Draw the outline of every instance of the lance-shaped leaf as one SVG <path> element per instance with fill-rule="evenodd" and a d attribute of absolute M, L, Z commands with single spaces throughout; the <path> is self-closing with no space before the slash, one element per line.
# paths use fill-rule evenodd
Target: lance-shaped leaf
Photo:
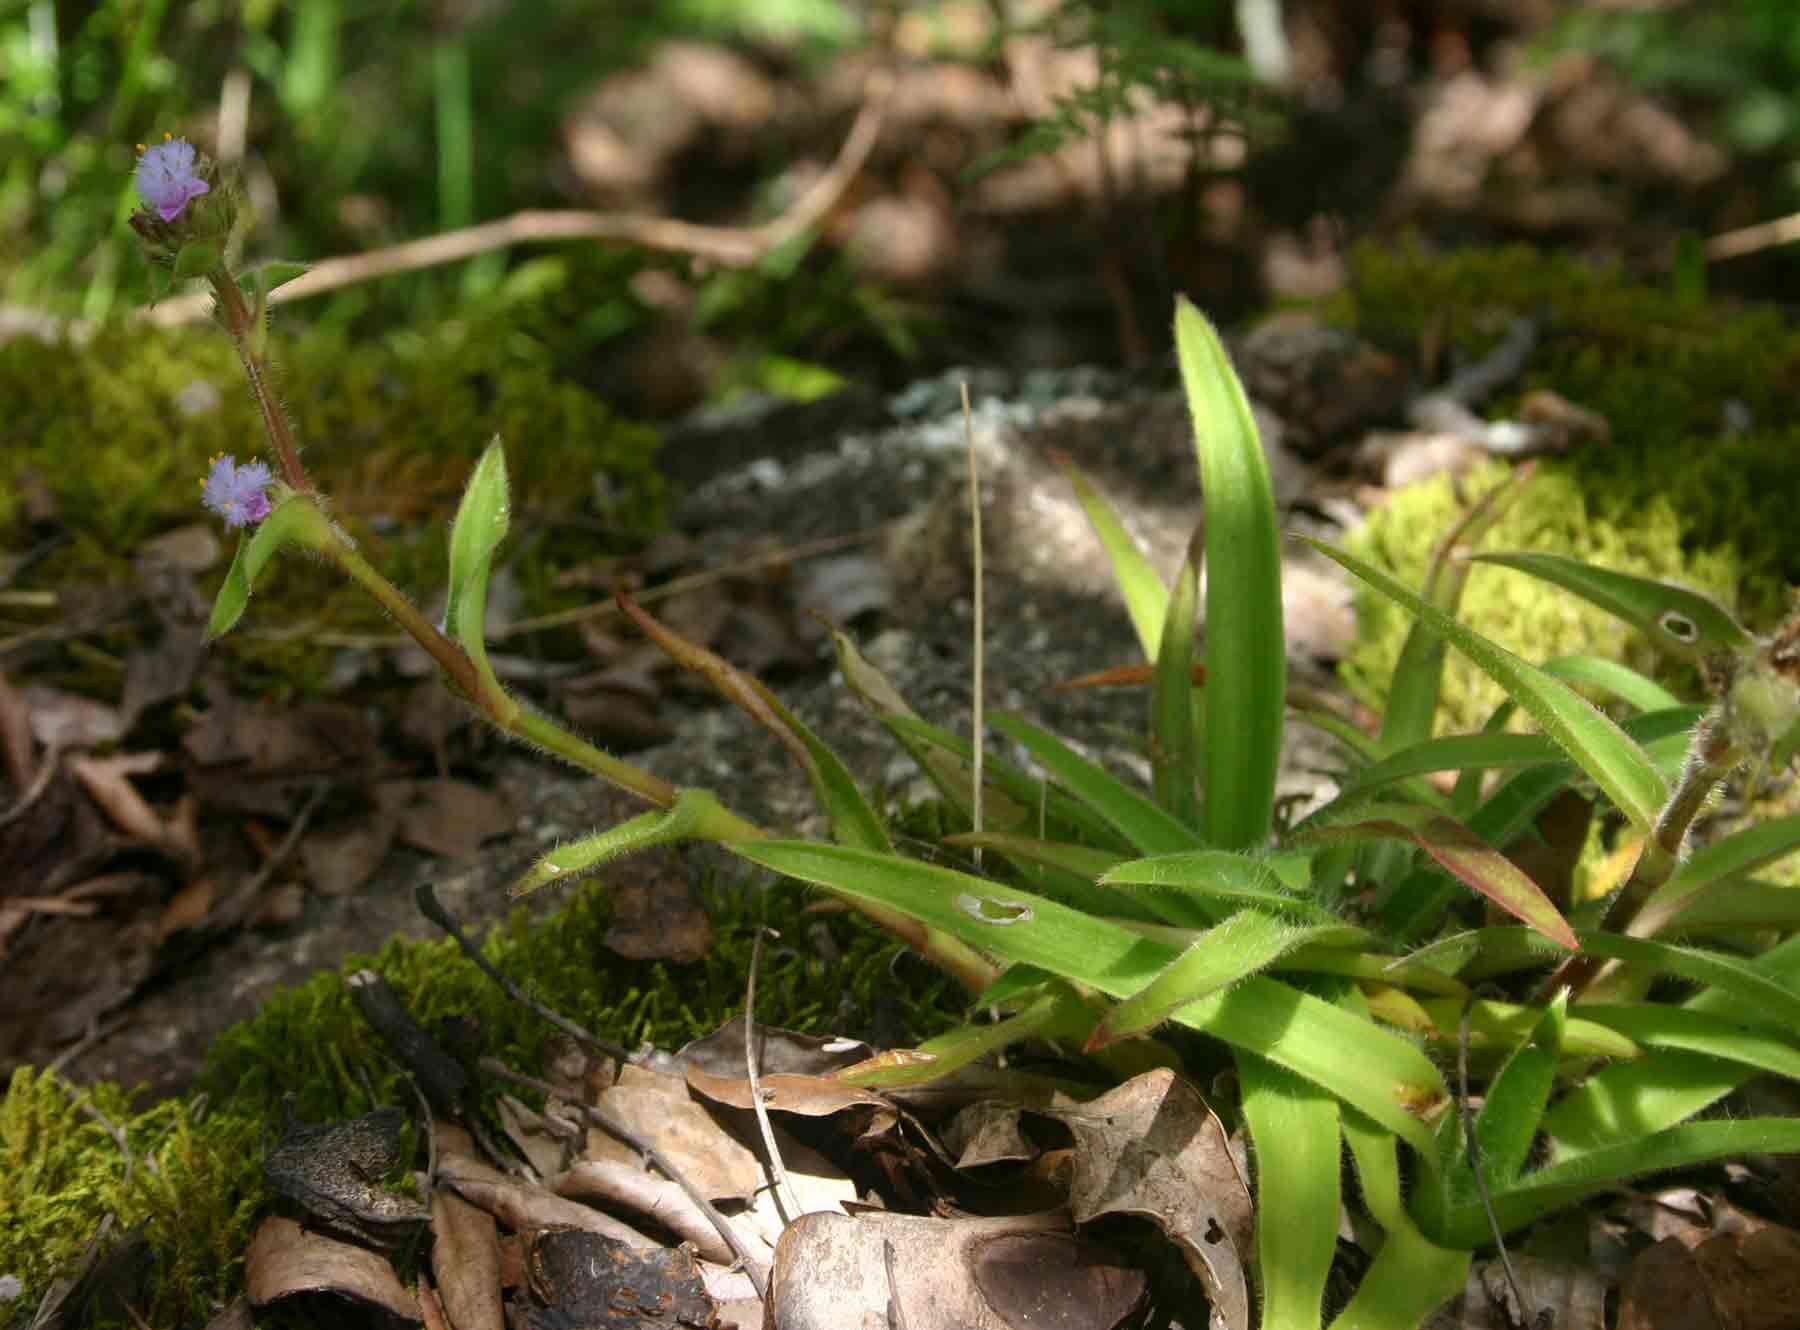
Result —
<path fill-rule="evenodd" d="M 1350 840 L 1381 839 L 1409 841 L 1418 846 L 1449 873 L 1559 945 L 1574 950 L 1577 940 L 1570 926 L 1541 888 L 1521 869 L 1463 825 L 1439 813 L 1406 805 L 1382 805 L 1365 809 L 1355 822 L 1311 829 L 1295 839 L 1306 844 L 1332 844 Z"/>
<path fill-rule="evenodd" d="M 1786 1118 L 1691 1122 L 1651 1135 L 1601 1147 L 1528 1174 L 1511 1186 L 1492 1192 L 1493 1216 L 1501 1233 L 1508 1233 L 1545 1215 L 1642 1175 L 1685 1168 L 1759 1152 L 1800 1153 L 1800 1121 Z M 1491 1224 L 1478 1195 L 1455 1201 L 1428 1226 L 1420 1214 L 1420 1226 L 1433 1241 L 1452 1247 L 1479 1247 L 1492 1242 Z"/>
<path fill-rule="evenodd" d="M 1638 936 L 1652 936 L 1662 931 L 1670 922 L 1683 914 L 1706 890 L 1800 851 L 1800 816 L 1790 816 L 1757 823 L 1720 840 L 1694 853 L 1653 893 L 1627 931 Z"/>
<path fill-rule="evenodd" d="M 798 841 L 746 840 L 725 847 L 744 859 L 852 899 L 883 904 L 1010 963 L 1025 963 L 1121 998 L 1139 990 L 1176 957 L 1176 948 L 1049 900 L 944 867 L 845 847 Z M 1173 1020 L 1265 1057 L 1327 1089 L 1425 1152 L 1430 1150 L 1430 1133 L 1416 1114 L 1436 1109 L 1446 1097 L 1442 1076 L 1418 1048 L 1368 1021 L 1265 976 L 1255 975 L 1176 1012 Z"/>
<path fill-rule="evenodd" d="M 1511 552 L 1474 555 L 1474 559 L 1521 571 L 1557 585 L 1633 625 L 1662 648 L 1697 663 L 1712 651 L 1745 651 L 1752 643 L 1751 635 L 1712 597 L 1674 584 L 1605 569 L 1560 555 L 1542 552 Z"/>
<path fill-rule="evenodd" d="M 553 883 L 569 882 L 592 873 L 611 860 L 630 853 L 681 840 L 689 835 L 700 821 L 705 810 L 718 807 L 718 800 L 709 791 L 684 789 L 670 808 L 642 814 L 596 835 L 561 847 L 544 856 L 510 888 L 510 896 L 520 898 Z"/>
<path fill-rule="evenodd" d="M 1301 946 L 1312 944 L 1358 945 L 1370 940 L 1363 930 L 1342 924 L 1308 925 L 1252 908 L 1233 914 L 1198 938 L 1149 984 L 1114 1007 L 1094 1029 L 1084 1051 L 1092 1052 L 1117 1040 L 1157 1026 L 1175 1010 L 1267 968 Z"/>
<path fill-rule="evenodd" d="M 278 501 L 265 519 L 254 530 L 241 539 L 231 565 L 213 603 L 205 639 L 212 641 L 230 630 L 243 614 L 258 579 L 274 554 L 287 543 L 317 549 L 333 538 L 330 523 L 309 498 L 291 493 Z"/>
<path fill-rule="evenodd" d="M 1078 467 L 1064 453 L 1051 452 L 1051 460 L 1065 474 L 1107 555 L 1146 660 L 1156 660 L 1163 635 L 1168 593 L 1156 572 L 1108 503 Z"/>
<path fill-rule="evenodd" d="M 717 654 L 668 628 L 622 592 L 616 599 L 624 612 L 677 663 L 706 679 L 722 694 L 770 731 L 809 777 L 817 804 L 827 816 L 835 839 L 841 843 L 879 850 L 892 849 L 884 824 L 859 789 L 844 762 L 815 733 L 777 699 L 761 681 L 739 670 Z"/>
<path fill-rule="evenodd" d="M 262 263 L 239 273 L 236 278 L 237 284 L 249 296 L 266 296 L 287 283 L 305 274 L 309 267 L 302 263 L 275 260 Z"/>
<path fill-rule="evenodd" d="M 1241 849 L 1262 845 L 1270 831 L 1281 744 L 1286 676 L 1279 535 L 1268 463 L 1248 401 L 1215 329 L 1191 303 L 1180 297 L 1175 322 L 1177 355 L 1195 432 L 1205 516 L 1207 683 L 1205 694 L 1205 803 L 1207 839 L 1220 848 Z"/>
<path fill-rule="evenodd" d="M 1193 671 L 1194 622 L 1198 593 L 1200 547 L 1194 544 L 1177 575 L 1174 594 L 1170 600 L 1153 676 L 1150 730 L 1154 790 L 1159 804 L 1178 821 L 1190 826 L 1197 825 L 1196 791 L 1200 762 L 1195 722 Z"/>
<path fill-rule="evenodd" d="M 1377 568 L 1321 541 L 1302 539 L 1440 631 L 1459 650 L 1500 685 L 1604 792 L 1639 831 L 1649 829 L 1667 798 L 1667 785 L 1648 757 L 1628 735 L 1566 685 L 1447 616 Z"/>
<path fill-rule="evenodd" d="M 1218 850 L 1194 850 L 1119 863 L 1105 869 L 1099 879 L 1103 885 L 1121 887 L 1146 887 L 1194 898 L 1205 918 L 1216 919 L 1238 906 L 1251 906 L 1309 923 L 1330 924 L 1342 921 L 1283 882 L 1269 860 L 1247 854 Z"/>
<path fill-rule="evenodd" d="M 1165 853 L 1201 847 L 1201 835 L 1094 763 L 1078 755 L 1058 738 L 1018 717 L 995 716 L 992 727 L 1019 743 L 1069 792 L 1098 815 L 1143 854 Z"/>
<path fill-rule="evenodd" d="M 497 437 L 483 452 L 463 494 L 451 532 L 445 633 L 462 647 L 485 684 L 497 693 L 504 692 L 487 658 L 485 638 L 485 602 L 494 553 L 510 527 L 510 508 L 504 451 Z"/>
<path fill-rule="evenodd" d="M 1404 642 L 1390 682 L 1388 702 L 1383 714 L 1380 738 L 1384 749 L 1390 752 L 1423 741 L 1431 735 L 1441 689 L 1446 650 L 1445 639 L 1423 620 L 1415 620 Z M 1534 472 L 1534 463 L 1526 463 L 1476 501 L 1440 542 L 1432 554 L 1423 585 L 1423 597 L 1451 618 L 1456 616 L 1469 573 L 1469 563 L 1460 554 L 1474 547 L 1517 497 Z"/>

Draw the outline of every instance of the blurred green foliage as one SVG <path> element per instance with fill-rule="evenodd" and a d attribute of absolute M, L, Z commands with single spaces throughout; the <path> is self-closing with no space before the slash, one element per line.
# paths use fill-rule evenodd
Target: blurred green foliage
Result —
<path fill-rule="evenodd" d="M 224 89 L 237 79 L 249 98 L 245 161 L 252 196 L 263 206 L 259 248 L 302 258 L 352 251 L 528 207 L 560 204 L 553 187 L 561 117 L 569 100 L 670 37 L 732 37 L 781 47 L 799 58 L 841 47 L 863 34 L 855 8 L 834 0 L 674 0 L 670 3 L 554 0 L 491 6 L 428 5 L 409 0 L 111 0 L 82 4 L 12 0 L 0 14 L 0 297 L 94 319 L 148 294 L 122 221 L 130 209 L 134 144 L 168 130 L 210 143 Z M 475 284 L 498 276 L 491 264 Z"/>
<path fill-rule="evenodd" d="M 1710 0 L 1661 6 L 1567 6 L 1543 44 L 1550 50 L 1582 49 L 1608 62 L 1644 89 L 1697 105 L 1709 111 L 1714 131 L 1737 152 L 1781 163 L 1777 178 L 1783 205 L 1800 201 L 1800 26 L 1791 0 Z"/>

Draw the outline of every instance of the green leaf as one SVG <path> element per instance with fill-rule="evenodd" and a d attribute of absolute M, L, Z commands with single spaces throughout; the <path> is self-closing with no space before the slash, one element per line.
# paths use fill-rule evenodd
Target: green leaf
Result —
<path fill-rule="evenodd" d="M 882 1054 L 869 1063 L 842 1069 L 834 1074 L 834 1079 L 875 1090 L 929 1084 L 982 1058 L 1029 1039 L 1083 1039 L 1098 1015 L 1064 984 L 1058 984 L 1057 991 L 1041 996 L 1013 1017 L 987 1024 L 963 1026 L 924 1042 L 906 1058 L 894 1060 Z"/>
<path fill-rule="evenodd" d="M 1743 1066 L 1726 1064 L 1711 1056 L 1666 1049 L 1655 1058 L 1606 1067 L 1563 1096 L 1547 1115 L 1545 1127 L 1557 1140 L 1559 1154 L 1577 1153 L 1609 1144 L 1621 1136 L 1642 1135 L 1672 1126 L 1720 1101 L 1752 1075 Z M 1800 985 L 1800 937 L 1790 937 L 1749 962 L 1753 971 L 1765 980 L 1790 987 Z M 1716 987 L 1698 992 L 1681 1005 L 1681 1010 L 1697 1012 L 1743 1025 L 1760 1018 L 1758 1007 Z"/>
<path fill-rule="evenodd" d="M 1390 753 L 1430 738 L 1440 695 L 1446 651 L 1445 639 L 1422 620 L 1415 620 L 1404 642 L 1392 676 L 1380 734 L 1381 748 Z M 1463 554 L 1475 546 L 1517 497 L 1533 472 L 1527 463 L 1476 501 L 1436 547 L 1425 575 L 1423 597 L 1452 619 L 1456 616 L 1469 573 L 1469 564 Z"/>
<path fill-rule="evenodd" d="M 1340 1196 L 1340 1152 L 1339 1105 L 1313 1085 L 1253 1055 L 1239 1051 L 1236 1060 L 1241 1088 L 1241 1104 L 1256 1164 L 1258 1265 L 1262 1295 L 1262 1325 L 1288 1330 L 1307 1330 L 1321 1326 L 1325 1288 L 1336 1252 Z"/>
<path fill-rule="evenodd" d="M 1341 1129 L 1356 1169 L 1363 1206 L 1385 1234 L 1373 1265 L 1366 1271 L 1354 1295 L 1331 1325 L 1331 1330 L 1383 1330 L 1420 1325 L 1441 1304 L 1462 1291 L 1471 1254 L 1439 1247 L 1422 1236 L 1407 1210 L 1402 1185 L 1397 1138 L 1353 1109 L 1342 1113 Z M 1357 989 L 1346 993 L 1343 1004 L 1360 1013 L 1366 1013 L 1366 1001 Z"/>
<path fill-rule="evenodd" d="M 510 508 L 504 451 L 497 437 L 483 452 L 463 494 L 450 536 L 449 584 L 445 626 L 446 635 L 460 644 L 485 684 L 499 693 L 504 692 L 487 658 L 485 638 L 485 599 L 495 551 L 510 528 Z"/>
<path fill-rule="evenodd" d="M 213 241 L 191 240 L 182 245 L 174 258 L 172 266 L 172 278 L 177 281 L 206 276 L 222 263 L 222 250 L 219 244 Z"/>
<path fill-rule="evenodd" d="M 559 848 L 543 856 L 508 892 L 515 900 L 553 883 L 571 882 L 594 873 L 608 862 L 627 854 L 684 839 L 698 823 L 705 808 L 719 806 L 716 797 L 705 790 L 683 790 L 670 808 L 642 814 L 603 832 Z"/>
<path fill-rule="evenodd" d="M 1103 885 L 1153 887 L 1195 898 L 1207 920 L 1217 920 L 1235 906 L 1255 906 L 1307 922 L 1323 924 L 1340 922 L 1333 914 L 1293 891 L 1264 859 L 1236 852 L 1217 850 L 1194 850 L 1118 863 L 1106 869 L 1099 879 Z"/>
<path fill-rule="evenodd" d="M 317 550 L 332 538 L 331 525 L 309 498 L 292 493 L 277 502 L 266 518 L 253 531 L 241 538 L 231 565 L 213 603 L 205 638 L 213 641 L 234 627 L 246 608 L 257 580 L 276 551 L 290 543 Z"/>
<path fill-rule="evenodd" d="M 237 284 L 248 295 L 253 297 L 264 296 L 308 272 L 308 265 L 285 261 L 269 261 L 240 272 L 236 278 Z"/>
<path fill-rule="evenodd" d="M 1018 743 L 1064 787 L 1143 854 L 1157 854 L 1201 847 L 1200 835 L 1094 763 L 1082 758 L 1056 737 L 1016 716 L 994 716 L 992 726 Z"/>
<path fill-rule="evenodd" d="M 1198 826 L 1196 796 L 1200 759 L 1195 728 L 1193 671 L 1194 619 L 1198 594 L 1199 548 L 1194 546 L 1180 568 L 1164 622 L 1164 631 L 1153 674 L 1150 728 L 1153 784 L 1158 804 L 1183 825 Z"/>
<path fill-rule="evenodd" d="M 1572 949 L 1577 945 L 1575 935 L 1552 901 L 1524 871 L 1460 823 L 1435 812 L 1406 805 L 1379 805 L 1362 811 L 1357 822 L 1312 828 L 1293 839 L 1297 843 L 1324 845 L 1362 839 L 1393 839 L 1413 842 L 1452 875 L 1557 944 Z"/>
<path fill-rule="evenodd" d="M 1207 676 L 1205 695 L 1205 802 L 1207 839 L 1219 848 L 1240 849 L 1260 846 L 1270 833 L 1281 744 L 1287 668 L 1283 624 L 1279 535 L 1267 461 L 1247 399 L 1215 330 L 1192 304 L 1180 297 L 1174 322 L 1177 354 L 1194 426 L 1205 508 Z"/>
<path fill-rule="evenodd" d="M 1572 655 L 1547 661 L 1542 667 L 1545 672 L 1572 684 L 1583 684 L 1614 696 L 1640 712 L 1647 713 L 1677 708 L 1682 704 L 1672 693 L 1637 671 L 1616 661 L 1588 655 Z"/>
<path fill-rule="evenodd" d="M 1656 1049 L 1675 1049 L 1745 1066 L 1800 1081 L 1800 1050 L 1788 1039 L 1700 1010 L 1661 1003 L 1625 1004 L 1583 1003 L 1579 1008 L 1582 1018 L 1615 1030 L 1639 1044 Z"/>
<path fill-rule="evenodd" d="M 1527 1162 L 1554 1084 L 1567 1016 L 1567 994 L 1559 994 L 1530 1036 L 1510 1056 L 1489 1084 L 1475 1124 L 1482 1173 L 1491 1187 L 1507 1186 L 1518 1179 Z"/>
<path fill-rule="evenodd" d="M 1104 819 L 1044 777 L 1028 773 L 989 752 L 984 759 L 984 782 L 987 792 L 989 824 L 996 822 L 994 803 L 1000 797 L 1013 812 L 1013 826 L 1033 830 L 1041 837 L 1071 840 L 1128 853 L 1130 846 Z M 879 717 L 945 795 L 958 809 L 967 812 L 972 781 L 972 744 L 967 737 L 953 733 L 911 714 L 887 713 Z M 959 778 L 948 785 L 934 764 L 941 765 L 944 774 Z"/>
<path fill-rule="evenodd" d="M 1437 1246 L 1424 1237 L 1406 1212 L 1401 1197 L 1396 1139 L 1351 1110 L 1343 1113 L 1343 1132 L 1355 1162 L 1364 1205 L 1386 1233 L 1374 1262 L 1364 1274 L 1353 1297 L 1332 1323 L 1329 1330 L 1391 1330 L 1424 1324 L 1431 1313 L 1463 1290 L 1472 1253 Z"/>
<path fill-rule="evenodd" d="M 890 907 L 1010 963 L 1026 963 L 1120 998 L 1138 991 L 1175 958 L 1177 949 L 1049 900 L 950 869 L 893 856 L 810 842 L 746 840 L 725 847 L 748 861 L 851 898 Z M 1361 1018 L 1270 978 L 1255 975 L 1175 1013 L 1174 1021 L 1265 1057 L 1323 1087 L 1426 1152 L 1431 1135 L 1416 1114 L 1433 1110 L 1446 1097 L 1442 1077 L 1416 1046 Z"/>
<path fill-rule="evenodd" d="M 1496 1220 L 1502 1233 L 1511 1232 L 1552 1212 L 1646 1174 L 1686 1168 L 1752 1153 L 1800 1153 L 1800 1120 L 1782 1118 L 1691 1122 L 1651 1135 L 1595 1149 L 1530 1174 L 1492 1196 Z M 1492 1241 L 1487 1218 L 1477 1197 L 1452 1205 L 1432 1228 L 1420 1223 L 1429 1237 L 1445 1246 L 1481 1247 Z"/>
<path fill-rule="evenodd" d="M 1667 975 L 1716 988 L 1734 1000 L 1737 1015 L 1764 1027 L 1800 1028 L 1800 992 L 1792 981 L 1770 977 L 1753 963 L 1720 952 L 1621 935 L 1597 929 L 1577 929 L 1576 934 L 1580 949 L 1588 954 L 1642 968 L 1647 973 Z M 1482 979 L 1564 958 L 1540 937 L 1516 928 L 1500 927 L 1476 930 L 1480 955 L 1460 972 L 1468 979 Z"/>
<path fill-rule="evenodd" d="M 1052 453 L 1051 458 L 1069 481 L 1108 558 L 1146 660 L 1156 660 L 1163 635 L 1163 627 L 1169 596 L 1159 576 L 1105 499 L 1067 455 Z"/>
<path fill-rule="evenodd" d="M 1638 830 L 1649 830 L 1667 797 L 1667 784 L 1649 759 L 1627 734 L 1563 683 L 1446 616 L 1380 570 L 1322 542 L 1301 538 L 1437 629 L 1533 716 L 1545 733 L 1601 788 Z"/>
<path fill-rule="evenodd" d="M 1301 946 L 1325 941 L 1348 946 L 1367 939 L 1366 932 L 1340 923 L 1309 925 L 1254 909 L 1244 909 L 1206 931 L 1149 983 L 1113 1008 L 1095 1027 L 1086 1047 L 1088 1052 L 1158 1025 L 1175 1010 L 1266 969 Z"/>
<path fill-rule="evenodd" d="M 1752 645 L 1751 635 L 1713 598 L 1676 585 L 1608 570 L 1561 555 L 1539 552 L 1476 554 L 1475 559 L 1521 571 L 1557 585 L 1637 627 L 1657 645 L 1697 664 L 1708 654 L 1720 650 L 1743 651 Z"/>
<path fill-rule="evenodd" d="M 1679 917 L 1711 888 L 1784 858 L 1800 849 L 1800 815 L 1762 821 L 1728 836 L 1692 854 L 1649 898 L 1629 929 L 1633 934 L 1654 934 Z"/>

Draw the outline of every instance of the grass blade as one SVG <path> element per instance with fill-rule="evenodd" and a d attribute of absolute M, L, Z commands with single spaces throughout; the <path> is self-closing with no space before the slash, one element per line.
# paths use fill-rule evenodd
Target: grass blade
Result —
<path fill-rule="evenodd" d="M 1667 797 L 1667 784 L 1648 757 L 1625 732 L 1560 681 L 1455 621 L 1378 569 L 1347 553 L 1303 536 L 1308 543 L 1434 627 L 1531 714 L 1545 733 L 1601 788 L 1638 831 L 1648 830 Z"/>
<path fill-rule="evenodd" d="M 1177 355 L 1193 421 L 1205 507 L 1207 676 L 1205 695 L 1205 775 L 1207 839 L 1222 849 L 1243 849 L 1261 845 L 1270 833 L 1281 741 L 1286 680 L 1279 537 L 1268 464 L 1247 399 L 1215 330 L 1186 298 L 1178 300 L 1175 328 Z"/>
<path fill-rule="evenodd" d="M 1196 794 L 1200 764 L 1195 722 L 1193 671 L 1194 625 L 1199 580 L 1199 551 L 1197 545 L 1191 549 L 1178 574 L 1164 623 L 1164 630 L 1153 673 L 1150 724 L 1153 785 L 1158 803 L 1181 824 L 1199 826 Z"/>
<path fill-rule="evenodd" d="M 1169 596 L 1161 579 L 1118 518 L 1112 507 L 1066 454 L 1051 453 L 1051 460 L 1064 473 L 1111 563 L 1114 574 L 1146 661 L 1156 660 L 1163 635 L 1163 627 Z"/>
<path fill-rule="evenodd" d="M 1143 854 L 1160 854 L 1201 847 L 1200 835 L 1093 762 L 1081 757 L 1055 736 L 1015 716 L 995 716 L 992 727 L 1017 742 L 1065 788 Z"/>

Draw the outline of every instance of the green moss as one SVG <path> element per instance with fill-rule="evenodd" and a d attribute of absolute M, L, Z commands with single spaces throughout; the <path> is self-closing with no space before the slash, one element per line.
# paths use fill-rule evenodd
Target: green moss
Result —
<path fill-rule="evenodd" d="M 1486 349 L 1518 313 L 1548 316 L 1547 332 L 1523 380 L 1491 409 L 1504 414 L 1525 391 L 1546 387 L 1606 416 L 1614 431 L 1611 444 L 1544 460 L 1530 489 L 1490 534 L 1485 549 L 1552 549 L 1624 571 L 1681 581 L 1719 597 L 1753 627 L 1767 627 L 1784 612 L 1786 584 L 1800 574 L 1800 529 L 1792 521 L 1791 465 L 1800 430 L 1783 418 L 1800 371 L 1800 336 L 1775 311 L 1696 305 L 1629 281 L 1613 271 L 1516 247 L 1432 259 L 1415 250 L 1358 252 L 1354 303 L 1337 310 L 1373 339 L 1409 353 L 1430 332 L 1472 355 Z M 1479 568 L 1470 579 L 1462 616 L 1471 626 L 1534 661 L 1578 650 L 1618 657 L 1642 668 L 1654 665 L 1648 645 L 1607 616 L 1517 573 Z M 1450 482 L 1439 478 L 1403 492 L 1370 519 L 1352 544 L 1409 585 L 1419 585 L 1431 551 L 1459 510 Z M 1344 677 L 1364 699 L 1379 707 L 1408 621 L 1379 597 L 1364 595 L 1359 644 L 1343 668 Z M 1500 698 L 1500 692 L 1452 654 L 1440 721 L 1445 729 L 1476 728 Z M 1748 407 L 1754 428 L 1737 436 L 1724 431 L 1727 405 Z M 1497 468 L 1465 485 L 1470 494 L 1496 481 Z"/>
<path fill-rule="evenodd" d="M 557 608 L 548 590 L 556 568 L 640 542 L 664 521 L 664 488 L 653 463 L 655 433 L 617 419 L 588 391 L 551 373 L 531 345 L 514 345 L 503 327 L 485 325 L 477 332 L 451 323 L 431 332 L 399 335 L 382 345 L 353 344 L 327 331 L 274 343 L 279 395 L 292 415 L 308 466 L 344 524 L 376 565 L 415 596 L 426 597 L 444 582 L 444 534 L 469 469 L 491 438 L 505 440 L 523 539 L 513 545 L 530 610 Z M 161 531 L 203 519 L 197 489 L 209 458 L 222 451 L 247 456 L 264 450 L 260 421 L 229 342 L 215 330 L 110 326 L 79 347 L 18 338 L 0 349 L 0 400 L 19 404 L 0 445 L 0 533 L 14 525 L 22 481 L 35 474 L 55 497 L 72 540 L 33 570 L 36 578 L 55 587 L 126 583 L 132 552 Z M 286 559 L 259 602 L 307 606 L 307 633 L 387 631 L 377 609 L 323 568 Z M 221 644 L 266 687 L 306 689 L 319 682 L 331 649 L 288 631 L 270 636 L 254 611 L 244 629 Z M 117 653 L 132 645 L 128 630 L 99 644 Z"/>
<path fill-rule="evenodd" d="M 0 1274 L 17 1274 L 27 1290 L 17 1306 L 33 1305 L 51 1278 L 75 1259 L 107 1213 L 125 1230 L 141 1223 L 159 1259 L 149 1320 L 153 1325 L 198 1324 L 242 1288 L 242 1251 L 266 1198 L 261 1179 L 262 1155 L 279 1129 L 281 1099 L 292 1093 L 299 1117 L 316 1122 L 415 1101 L 404 1077 L 348 996 L 342 977 L 365 966 L 383 973 L 422 1024 L 467 1017 L 476 1025 L 481 1052 L 537 1074 L 551 1029 L 508 999 L 448 940 L 433 942 L 397 941 L 269 998 L 254 1019 L 224 1034 L 213 1047 L 199 1094 L 143 1108 L 114 1084 L 76 1089 L 57 1078 L 20 1069 L 0 1103 Z M 805 898 L 789 886 L 761 892 L 736 887 L 709 892 L 716 944 L 704 959 L 689 965 L 627 961 L 603 948 L 609 908 L 602 887 L 580 890 L 558 916 L 531 926 L 521 909 L 485 940 L 485 955 L 548 1005 L 617 1043 L 672 1048 L 710 1031 L 741 1006 L 754 929 L 765 922 L 783 931 L 784 942 L 765 948 L 757 1008 L 766 1022 L 804 1030 L 857 1032 L 875 1020 L 900 947 L 857 919 L 833 917 L 829 926 L 842 954 L 827 964 L 806 941 Z M 912 990 L 901 1016 L 914 1042 L 948 1028 L 956 998 L 935 975 Z M 134 1162 L 128 1163 L 110 1133 L 78 1106 L 82 1096 L 126 1134 Z"/>

